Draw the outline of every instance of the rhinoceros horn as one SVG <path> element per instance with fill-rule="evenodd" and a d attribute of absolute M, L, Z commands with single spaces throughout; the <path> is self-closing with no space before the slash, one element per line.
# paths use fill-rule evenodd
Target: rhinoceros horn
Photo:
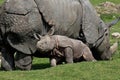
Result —
<path fill-rule="evenodd" d="M 116 18 L 118 19 L 113 20 L 113 21 L 106 24 L 109 28 L 116 24 L 120 21 L 120 17 Z"/>
<path fill-rule="evenodd" d="M 110 48 L 111 53 L 112 51 L 112 55 L 116 50 L 117 52 L 118 46 L 118 42 L 115 42 Z M 109 28 L 116 24 L 120 21 L 120 17 L 118 17 L 118 18 L 109 23 L 106 24 Z"/>

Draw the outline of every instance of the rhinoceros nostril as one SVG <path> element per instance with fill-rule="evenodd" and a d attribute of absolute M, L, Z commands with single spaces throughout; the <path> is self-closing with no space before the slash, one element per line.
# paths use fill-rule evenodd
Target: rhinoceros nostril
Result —
<path fill-rule="evenodd" d="M 37 47 L 41 48 L 43 46 L 40 45 Z"/>

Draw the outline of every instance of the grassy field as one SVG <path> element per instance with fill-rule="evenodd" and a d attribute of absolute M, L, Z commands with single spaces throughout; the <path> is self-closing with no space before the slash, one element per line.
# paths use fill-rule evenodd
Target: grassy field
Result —
<path fill-rule="evenodd" d="M 118 50 L 118 52 L 117 50 L 114 56 L 113 54 L 113 59 L 108 61 L 104 61 L 90 62 L 85 62 L 70 64 L 60 65 L 56 67 L 52 67 L 52 69 L 49 64 L 49 60 L 48 59 L 38 58 L 34 58 L 33 65 L 33 67 L 31 71 L 22 71 L 18 70 L 14 71 L 0 71 L 0 80 L 120 80 L 120 46 Z M 105 22 L 110 21 L 114 19 L 113 16 L 117 16 L 116 17 L 120 16 L 120 14 L 108 14 L 110 15 L 103 14 L 101 17 Z M 111 29 L 111 33 L 114 32 L 120 32 L 120 22 L 112 28 Z M 91 0 L 92 4 L 97 5 L 102 2 L 104 2 L 107 0 Z M 119 3 L 120 5 L 120 0 L 109 0 L 107 1 L 111 1 L 117 4 Z M 112 39 L 111 37 L 111 44 L 116 41 L 116 39 Z M 0 0 L 1 3 L 2 0 Z M 118 44 L 120 45 L 120 43 Z"/>
<path fill-rule="evenodd" d="M 0 4 L 1 4 L 6 0 L 0 0 Z"/>
<path fill-rule="evenodd" d="M 120 2 L 119 0 L 89 0 L 91 1 L 93 5 L 98 5 L 100 3 L 108 1 L 112 2 L 116 4 L 119 4 Z"/>

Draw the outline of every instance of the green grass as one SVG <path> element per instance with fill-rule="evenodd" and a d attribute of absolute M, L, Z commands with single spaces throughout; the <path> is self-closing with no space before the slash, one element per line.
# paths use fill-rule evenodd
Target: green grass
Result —
<path fill-rule="evenodd" d="M 120 59 L 115 59 L 111 61 L 107 61 L 91 62 L 85 62 L 70 64 L 62 65 L 58 65 L 60 66 L 50 68 L 48 63 L 46 63 L 45 68 L 44 66 L 42 70 L 41 68 L 29 71 L 11 71 L 13 72 L 7 71 L 9 72 L 4 71 L 0 72 L 0 80 L 28 80 L 26 79 L 33 80 L 119 80 L 120 78 L 119 73 L 120 75 L 120 65 L 118 64 L 120 60 Z M 43 63 L 45 61 L 41 61 L 41 59 L 35 59 L 39 61 L 39 63 Z M 34 68 L 34 65 L 33 66 Z"/>
<path fill-rule="evenodd" d="M 1 4 L 6 0 L 0 0 L 0 4 Z"/>
<path fill-rule="evenodd" d="M 100 3 L 108 1 L 112 2 L 116 4 L 120 4 L 120 1 L 118 0 L 89 0 L 91 1 L 93 5 L 98 5 Z"/>
<path fill-rule="evenodd" d="M 70 64 L 60 65 L 56 67 L 50 67 L 49 60 L 46 58 L 35 58 L 33 62 L 33 66 L 31 71 L 22 71 L 18 70 L 14 71 L 0 71 L 0 80 L 120 80 L 120 45 L 118 51 L 117 50 L 114 56 L 113 54 L 113 59 L 109 61 L 105 61 L 89 62 L 85 62 Z M 106 15 L 108 14 L 102 14 L 101 17 L 105 22 L 108 22 L 114 20 L 113 16 L 117 16 L 116 17 L 120 16 L 120 14 L 112 14 Z M 111 33 L 116 31 L 120 32 L 120 21 L 118 24 L 111 28 Z M 106 0 L 91 0 L 94 5 L 97 5 L 101 2 L 105 2 Z M 118 4 L 119 2 L 120 4 L 120 0 L 108 0 Z M 111 39 L 111 43 L 115 42 L 116 40 L 112 38 Z M 0 0 L 1 3 L 2 0 Z"/>

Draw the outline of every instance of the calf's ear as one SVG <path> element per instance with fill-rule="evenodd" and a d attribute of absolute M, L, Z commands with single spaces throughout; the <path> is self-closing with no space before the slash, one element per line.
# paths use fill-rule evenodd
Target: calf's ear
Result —
<path fill-rule="evenodd" d="M 53 27 L 51 27 L 47 34 L 48 35 L 53 35 L 55 31 L 54 25 Z"/>
<path fill-rule="evenodd" d="M 42 36 L 39 34 L 35 33 L 33 34 L 35 39 L 40 40 Z"/>

